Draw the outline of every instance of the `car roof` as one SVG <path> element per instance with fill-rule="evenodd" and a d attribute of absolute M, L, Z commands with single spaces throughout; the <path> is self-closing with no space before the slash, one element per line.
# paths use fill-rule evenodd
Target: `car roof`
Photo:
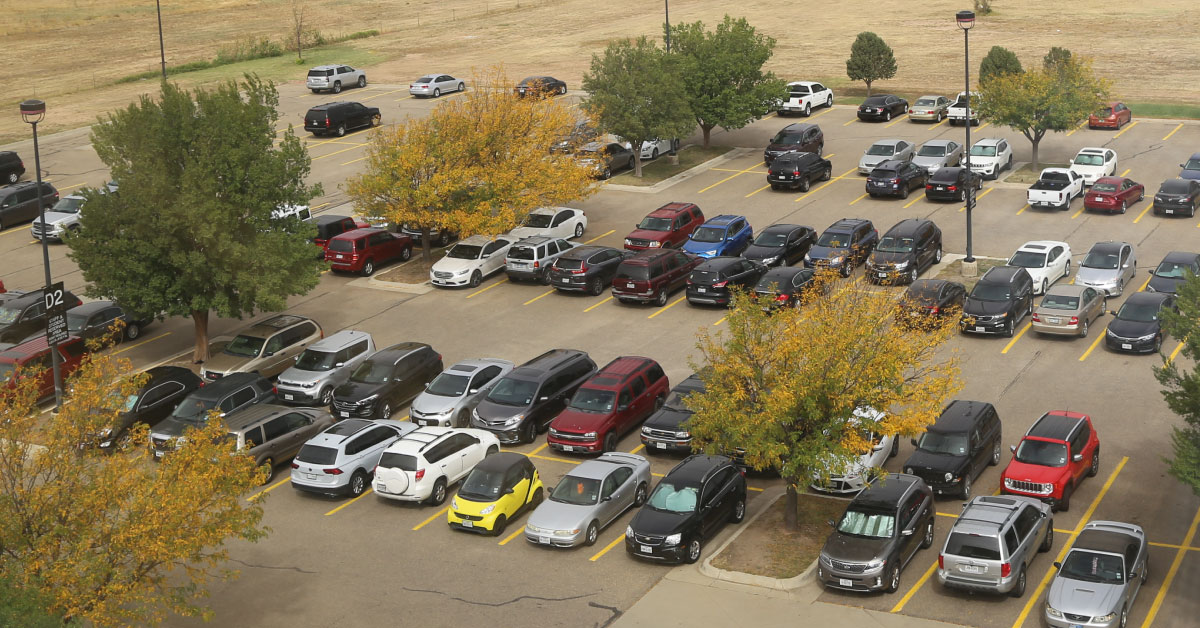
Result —
<path fill-rule="evenodd" d="M 872 145 L 895 145 L 902 142 L 907 142 L 906 140 L 902 140 L 897 138 L 889 138 L 875 141 Z"/>
<path fill-rule="evenodd" d="M 1002 138 L 993 137 L 989 138 L 984 138 L 979 140 L 975 142 L 974 146 L 991 146 L 996 145 L 1002 141 L 1006 141 Z"/>
<path fill-rule="evenodd" d="M 491 366 L 512 366 L 511 362 L 503 359 L 487 358 L 473 358 L 461 360 L 449 366 L 444 371 L 465 374 L 469 374 L 481 369 Z"/>
<path fill-rule="evenodd" d="M 622 265 L 627 264 L 637 266 L 646 265 L 660 258 L 670 256 L 679 251 L 664 249 L 644 249 L 637 252 L 632 256 L 622 261 Z"/>
<path fill-rule="evenodd" d="M 588 388 L 606 390 L 617 390 L 634 375 L 654 364 L 653 360 L 639 356 L 621 356 L 610 362 L 594 374 L 582 386 Z"/>
<path fill-rule="evenodd" d="M 308 318 L 289 314 L 281 314 L 255 323 L 239 333 L 245 334 L 256 333 L 271 334 L 303 322 L 310 321 Z"/>
<path fill-rule="evenodd" d="M 783 223 L 777 223 L 768 226 L 760 230 L 758 234 L 771 233 L 789 233 L 796 229 L 811 229 L 813 228 L 801 225 Z"/>
<path fill-rule="evenodd" d="M 1041 252 L 1047 251 L 1056 246 L 1061 246 L 1065 248 L 1070 248 L 1067 243 L 1060 241 L 1038 240 L 1040 241 L 1030 241 L 1023 244 L 1016 250 L 1020 251 Z"/>
<path fill-rule="evenodd" d="M 706 260 L 696 267 L 695 271 L 711 271 L 723 269 L 732 266 L 744 258 L 733 256 L 717 256 Z"/>
<path fill-rule="evenodd" d="M 331 224 L 331 223 L 340 222 L 347 219 L 352 219 L 349 216 L 332 214 L 321 214 L 313 218 L 314 223 L 318 225 Z"/>
<path fill-rule="evenodd" d="M 669 479 L 675 481 L 692 484 L 701 484 L 714 468 L 733 462 L 730 458 L 721 455 L 693 454 L 680 462 L 668 472 L 664 479 Z"/>
<path fill-rule="evenodd" d="M 1063 411 L 1053 411 L 1045 414 L 1032 425 L 1027 433 L 1028 436 L 1057 440 L 1066 440 L 1083 419 L 1085 415 Z"/>
<path fill-rule="evenodd" d="M 785 133 L 797 133 L 804 132 L 812 128 L 816 128 L 819 126 L 814 123 L 793 123 L 784 127 L 780 132 Z"/>
<path fill-rule="evenodd" d="M 838 220 L 827 228 L 826 231 L 838 232 L 843 231 L 853 231 L 865 223 L 869 224 L 871 222 L 866 219 L 848 218 L 844 218 Z"/>
<path fill-rule="evenodd" d="M 1184 262 L 1189 263 L 1195 261 L 1200 255 L 1200 254 L 1180 251 L 1170 251 L 1163 259 L 1164 262 Z"/>
<path fill-rule="evenodd" d="M 1097 153 L 1102 154 L 1110 149 L 1101 148 L 1097 147 L 1084 147 L 1079 150 L 1076 154 L 1093 154 Z"/>
<path fill-rule="evenodd" d="M 1050 295 L 1076 297 L 1081 296 L 1085 290 L 1090 287 L 1078 284 L 1059 284 L 1050 287 L 1045 294 Z"/>
<path fill-rule="evenodd" d="M 474 467 L 477 470 L 489 471 L 493 472 L 504 471 L 516 465 L 522 465 L 529 460 L 522 454 L 514 452 L 500 452 L 487 456 Z"/>
<path fill-rule="evenodd" d="M 35 302 L 41 302 L 43 298 L 41 288 L 29 292 L 0 302 L 6 307 L 10 307 L 13 309 L 22 309 Z"/>
<path fill-rule="evenodd" d="M 499 238 L 499 236 L 478 235 L 474 235 L 460 240 L 457 244 L 462 244 L 482 246 L 489 244 Z M 506 241 L 511 241 L 511 238 L 506 238 Z"/>
<path fill-rule="evenodd" d="M 907 218 L 900 221 L 891 227 L 884 235 L 890 235 L 895 236 L 913 234 L 923 227 L 927 224 L 934 224 L 929 219 L 921 218 Z"/>
<path fill-rule="evenodd" d="M 1026 272 L 1024 268 L 1008 266 L 996 266 L 988 270 L 979 280 L 980 282 L 997 283 L 1002 283 L 1006 284 L 1011 283 L 1020 272 Z"/>
<path fill-rule="evenodd" d="M 514 249 L 517 246 L 536 246 L 559 239 L 561 239 L 548 236 L 537 235 L 526 237 L 516 242 L 513 246 Z"/>
<path fill-rule="evenodd" d="M 927 98 L 930 99 L 935 99 L 944 96 L 940 95 L 933 94 L 929 94 L 927 95 L 923 95 L 918 98 L 918 100 Z"/>
<path fill-rule="evenodd" d="M 298 411 L 299 409 L 271 403 L 262 403 L 246 407 L 228 416 L 225 420 L 226 426 L 231 430 L 242 429 L 264 419 Z"/>
<path fill-rule="evenodd" d="M 630 466 L 630 464 L 601 458 L 597 458 L 584 461 L 568 472 L 564 478 L 570 477 L 603 480 L 617 467 L 624 466 Z"/>
<path fill-rule="evenodd" d="M 889 473 L 874 480 L 852 500 L 852 504 L 886 508 L 892 509 L 898 506 L 901 499 L 908 492 L 909 488 L 921 480 L 917 476 L 899 473 Z"/>
<path fill-rule="evenodd" d="M 49 346 L 47 339 L 45 335 L 40 335 L 22 343 L 9 346 L 0 351 L 0 361 L 13 362 L 48 350 Z M 79 340 L 77 336 L 70 336 L 69 339 Z M 62 342 L 58 346 L 63 346 L 67 342 Z"/>
<path fill-rule="evenodd" d="M 1107 529 L 1085 528 L 1079 534 L 1072 545 L 1072 549 L 1092 550 L 1123 555 L 1130 544 L 1139 545 L 1141 540 L 1131 534 L 1127 534 Z"/>
<path fill-rule="evenodd" d="M 194 398 L 210 399 L 216 399 L 228 394 L 234 390 L 262 379 L 261 375 L 242 372 L 234 372 L 207 383 L 202 387 L 190 393 Z"/>
<path fill-rule="evenodd" d="M 670 216 L 674 216 L 681 212 L 695 208 L 699 209 L 694 203 L 682 202 L 671 202 L 663 205 L 649 213 L 648 216 L 660 216 L 659 211 L 662 217 Z"/>
<path fill-rule="evenodd" d="M 366 238 L 366 237 L 375 233 L 386 232 L 385 229 L 377 227 L 368 227 L 364 228 L 358 228 L 344 232 L 333 237 L 331 240 L 356 240 Z"/>
<path fill-rule="evenodd" d="M 946 146 L 952 143 L 957 144 L 957 142 L 953 140 L 937 139 L 933 139 L 935 140 L 930 140 L 923 143 L 922 146 Z"/>
<path fill-rule="evenodd" d="M 318 341 L 312 344 L 308 349 L 327 351 L 335 351 L 349 345 L 371 337 L 370 333 L 354 330 L 347 329 L 341 330 Z"/>
<path fill-rule="evenodd" d="M 1126 246 L 1133 246 L 1127 242 L 1109 240 L 1096 242 L 1090 249 L 1090 251 L 1104 252 L 1119 253 L 1122 248 Z"/>
<path fill-rule="evenodd" d="M 812 81 L 793 81 L 786 84 L 790 87 L 793 86 L 810 86 L 815 85 L 820 83 Z"/>
<path fill-rule="evenodd" d="M 788 280 L 807 269 L 797 266 L 782 266 L 773 268 L 763 275 L 762 280 L 767 281 L 777 281 L 785 279 Z"/>
<path fill-rule="evenodd" d="M 531 359 L 509 372 L 505 377 L 516 379 L 534 381 L 540 381 L 545 378 L 550 370 L 561 366 L 580 357 L 587 357 L 586 352 L 570 349 L 551 349 L 536 357 Z"/>
<path fill-rule="evenodd" d="M 115 306 L 115 302 L 107 300 L 99 300 L 85 303 L 67 310 L 67 312 L 87 316 L 105 309 Z"/>
<path fill-rule="evenodd" d="M 324 103 L 317 105 L 315 105 L 309 108 L 310 111 L 315 110 L 323 110 L 327 109 L 331 107 L 343 105 L 350 104 L 350 101 L 333 101 L 331 102 Z"/>
<path fill-rule="evenodd" d="M 323 65 L 316 66 L 311 68 L 311 70 L 321 70 L 336 69 L 342 66 L 336 64 L 332 65 L 327 64 Z"/>
<path fill-rule="evenodd" d="M 384 361 L 398 361 L 402 358 L 410 354 L 423 348 L 433 349 L 428 344 L 410 341 L 392 345 L 377 351 L 367 359 L 375 362 Z"/>
<path fill-rule="evenodd" d="M 563 210 L 582 211 L 578 209 L 560 206 L 544 206 L 533 209 L 528 214 L 554 215 Z"/>
<path fill-rule="evenodd" d="M 1158 292 L 1136 292 L 1126 299 L 1125 304 L 1136 305 L 1159 305 L 1171 298 L 1170 294 Z"/>
<path fill-rule="evenodd" d="M 690 391 L 697 391 L 702 392 L 707 388 L 699 374 L 700 373 L 692 373 L 682 381 L 672 388 L 672 391 L 679 391 L 683 390 Z"/>
<path fill-rule="evenodd" d="M 148 385 L 161 380 L 184 378 L 199 380 L 199 376 L 189 369 L 183 366 L 167 365 L 159 365 L 151 368 L 144 372 L 149 376 Z"/>
<path fill-rule="evenodd" d="M 705 226 L 727 226 L 734 221 L 740 219 L 745 220 L 744 216 L 736 215 L 722 214 L 708 219 L 705 223 Z"/>
<path fill-rule="evenodd" d="M 897 170 L 907 162 L 902 160 L 890 159 L 877 163 L 873 170 L 879 170 L 892 171 Z"/>
<path fill-rule="evenodd" d="M 1197 184 L 1196 180 L 1177 178 L 1164 180 L 1160 185 L 1160 191 L 1182 192 Z"/>
<path fill-rule="evenodd" d="M 1019 507 L 1024 500 L 1006 496 L 981 496 L 975 498 L 967 504 L 953 525 L 953 530 L 957 532 L 981 532 L 988 535 L 997 533 L 1001 527 L 1017 513 Z"/>
<path fill-rule="evenodd" d="M 956 180 L 962 171 L 967 170 L 963 167 L 955 166 L 946 166 L 938 169 L 930 178 L 932 180 L 943 180 L 952 181 Z"/>
<path fill-rule="evenodd" d="M 975 425 L 975 419 L 992 407 L 990 403 L 977 401 L 956 399 L 950 402 L 938 417 L 933 425 L 927 427 L 927 431 L 943 433 L 960 433 L 968 430 Z"/>

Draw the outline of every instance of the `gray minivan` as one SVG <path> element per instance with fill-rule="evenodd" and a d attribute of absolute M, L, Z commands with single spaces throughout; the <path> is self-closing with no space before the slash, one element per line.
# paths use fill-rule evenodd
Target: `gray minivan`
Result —
<path fill-rule="evenodd" d="M 313 344 L 297 357 L 294 364 L 278 376 L 277 383 L 278 395 L 284 403 L 300 405 L 320 405 L 327 406 L 332 403 L 333 390 L 339 385 L 347 381 L 354 369 L 376 350 L 372 337 L 369 333 L 355 330 L 342 330 Z"/>
<path fill-rule="evenodd" d="M 34 220 L 39 214 L 37 182 L 30 181 L 7 186 L 0 189 L 0 231 L 14 224 Z M 49 182 L 43 182 L 41 199 L 42 205 L 46 210 L 50 210 L 59 200 L 59 193 Z"/>
<path fill-rule="evenodd" d="M 230 438 L 236 442 L 237 451 L 242 451 L 253 457 L 264 473 L 262 481 L 265 485 L 273 478 L 275 467 L 280 462 L 290 460 L 308 440 L 334 423 L 332 416 L 326 411 L 313 408 L 295 408 L 265 403 L 251 406 L 229 418 L 227 422 Z"/>

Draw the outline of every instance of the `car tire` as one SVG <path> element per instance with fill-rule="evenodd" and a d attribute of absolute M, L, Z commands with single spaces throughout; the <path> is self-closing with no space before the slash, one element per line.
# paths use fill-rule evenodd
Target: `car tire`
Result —
<path fill-rule="evenodd" d="M 540 486 L 533 494 L 531 498 L 528 502 L 531 507 L 535 508 L 543 502 L 544 496 L 543 490 Z"/>
<path fill-rule="evenodd" d="M 840 274 L 843 278 L 847 278 L 851 275 L 852 271 L 851 263 L 848 259 L 843 265 L 840 270 Z"/>
<path fill-rule="evenodd" d="M 822 174 L 821 181 L 830 181 L 832 178 L 832 167 L 826 167 Z"/>
<path fill-rule="evenodd" d="M 319 94 L 321 90 L 319 89 L 315 89 L 315 88 L 310 91 L 314 94 Z"/>
<path fill-rule="evenodd" d="M 1063 512 L 1068 512 L 1070 508 L 1071 493 L 1073 492 L 1073 488 L 1071 485 L 1067 485 L 1063 490 L 1062 497 L 1057 504 L 1057 510 Z"/>
<path fill-rule="evenodd" d="M 1046 534 L 1042 542 L 1039 546 L 1038 550 L 1041 554 L 1050 551 L 1053 545 L 1053 539 L 1054 531 L 1053 518 L 1048 521 Z"/>
<path fill-rule="evenodd" d="M 433 506 L 440 506 L 445 500 L 447 492 L 446 479 L 444 478 L 439 478 L 436 482 L 429 496 L 426 501 L 427 504 Z"/>
<path fill-rule="evenodd" d="M 972 483 L 969 470 L 966 471 L 960 484 L 960 491 L 959 489 L 960 497 L 964 500 L 969 500 L 971 496 Z"/>
<path fill-rule="evenodd" d="M 781 186 L 778 185 L 774 183 L 771 183 L 770 186 L 772 190 L 776 190 L 777 191 L 781 189 Z"/>
<path fill-rule="evenodd" d="M 807 117 L 811 116 L 811 108 L 812 110 L 811 104 L 806 104 L 805 107 L 804 112 L 803 112 L 805 117 Z"/>
<path fill-rule="evenodd" d="M 914 265 L 909 274 L 909 285 L 913 284 L 918 278 L 918 271 L 914 263 Z"/>
<path fill-rule="evenodd" d="M 652 155 L 650 159 L 655 160 L 659 157 L 659 152 L 656 146 L 652 151 Z"/>
<path fill-rule="evenodd" d="M 1001 459 L 1002 452 L 1000 440 L 999 441 L 998 437 L 994 443 L 992 455 L 988 462 L 989 466 L 997 466 Z"/>
<path fill-rule="evenodd" d="M 580 223 L 576 225 L 574 232 L 574 237 L 577 238 L 581 237 L 584 233 L 585 230 L 583 225 L 584 224 Z"/>
<path fill-rule="evenodd" d="M 1010 597 L 1020 598 L 1024 595 L 1026 586 L 1026 570 L 1022 568 L 1018 574 L 1015 585 L 1013 587 L 1009 592 Z"/>
<path fill-rule="evenodd" d="M 603 291 L 603 283 L 600 278 L 597 277 L 590 280 L 587 284 L 587 291 L 590 296 L 599 296 Z"/>
<path fill-rule="evenodd" d="M 702 552 L 702 546 L 701 541 L 697 538 L 693 538 L 688 543 L 687 548 L 687 553 L 685 556 L 685 562 L 689 564 L 693 564 L 698 561 Z"/>
<path fill-rule="evenodd" d="M 333 399 L 333 390 L 330 386 L 320 391 L 318 397 L 320 404 L 324 406 L 331 406 Z"/>
<path fill-rule="evenodd" d="M 434 98 L 437 98 L 441 96 L 440 88 L 435 88 L 433 95 Z"/>
<path fill-rule="evenodd" d="M 357 84 L 359 88 L 365 88 L 367 84 L 367 81 L 365 75 L 361 75 L 358 79 Z"/>
<path fill-rule="evenodd" d="M 962 188 L 959 192 L 959 196 L 958 201 L 961 202 L 965 203 L 966 199 L 966 190 Z"/>
<path fill-rule="evenodd" d="M 333 87 L 332 92 L 336 94 L 341 92 L 342 90 L 342 86 L 340 82 L 341 81 L 336 81 Z"/>
<path fill-rule="evenodd" d="M 349 492 L 351 497 L 357 497 L 361 495 L 365 492 L 367 485 L 367 475 L 363 470 L 359 469 L 354 472 L 349 481 L 348 486 Z"/>
<path fill-rule="evenodd" d="M 801 179 L 797 186 L 800 192 L 808 192 L 810 188 L 811 184 L 807 176 L 805 178 Z"/>
<path fill-rule="evenodd" d="M 927 549 L 932 546 L 934 539 L 934 524 L 932 518 L 926 525 L 926 529 L 925 534 L 920 545 L 921 549 Z"/>
<path fill-rule="evenodd" d="M 899 565 L 894 565 L 892 568 L 888 584 L 885 591 L 890 594 L 894 594 L 898 591 L 900 582 L 900 569 Z"/>
<path fill-rule="evenodd" d="M 943 257 L 943 250 L 942 245 L 940 242 L 935 253 L 933 264 L 941 264 Z"/>
<path fill-rule="evenodd" d="M 525 425 L 520 428 L 520 436 L 519 441 L 527 443 L 532 443 L 536 440 L 537 432 L 536 426 L 532 420 L 525 422 Z"/>
<path fill-rule="evenodd" d="M 892 115 L 890 111 L 890 110 L 885 112 L 884 117 L 884 121 L 889 121 L 892 119 Z"/>
<path fill-rule="evenodd" d="M 261 462 L 259 466 L 263 474 L 263 478 L 260 485 L 266 485 L 270 483 L 274 476 L 274 462 L 272 458 L 268 457 Z"/>
<path fill-rule="evenodd" d="M 469 287 L 474 288 L 478 287 L 482 281 L 482 275 L 480 271 L 477 270 L 472 273 L 469 283 Z"/>
<path fill-rule="evenodd" d="M 1100 451 L 1098 447 L 1093 454 L 1088 472 L 1088 477 L 1094 477 L 1098 474 L 1100 458 Z"/>
<path fill-rule="evenodd" d="M 139 324 L 135 322 L 128 322 L 125 327 L 124 334 L 125 339 L 130 340 L 134 340 L 140 336 L 141 329 Z"/>
<path fill-rule="evenodd" d="M 1040 292 L 1037 294 L 1045 295 L 1048 289 L 1048 279 L 1043 279 Z"/>
<path fill-rule="evenodd" d="M 1162 340 L 1162 336 L 1160 333 L 1155 339 L 1154 348 L 1154 353 L 1161 353 Z"/>
<path fill-rule="evenodd" d="M 392 409 L 389 402 L 385 401 L 379 408 L 377 412 L 377 419 L 389 419 L 392 414 Z"/>
<path fill-rule="evenodd" d="M 1088 336 L 1089 331 L 1088 326 L 1088 322 L 1085 320 L 1080 323 L 1079 337 L 1084 338 Z"/>
<path fill-rule="evenodd" d="M 613 432 L 609 432 L 604 438 L 602 444 L 602 453 L 604 453 L 616 451 L 618 442 L 616 434 Z"/>
<path fill-rule="evenodd" d="M 346 132 L 346 128 L 344 123 L 338 125 L 335 132 L 336 136 L 341 137 L 345 136 Z"/>
<path fill-rule="evenodd" d="M 640 483 L 635 492 L 634 507 L 640 507 L 647 501 L 648 495 L 647 485 L 644 483 Z"/>
<path fill-rule="evenodd" d="M 549 265 L 542 270 L 536 281 L 542 285 L 548 285 L 551 283 L 550 270 Z"/>
<path fill-rule="evenodd" d="M 507 519 L 505 515 L 501 513 L 494 522 L 491 532 L 491 536 L 497 537 L 502 535 L 507 525 Z"/>
<path fill-rule="evenodd" d="M 667 304 L 668 300 L 668 295 L 665 289 L 659 291 L 654 300 L 652 304 L 656 307 L 663 307 Z"/>
<path fill-rule="evenodd" d="M 457 92 L 461 92 L 465 91 L 465 83 L 463 83 L 459 82 Z"/>
<path fill-rule="evenodd" d="M 593 521 L 588 524 L 585 534 L 584 545 L 589 547 L 594 545 L 596 543 L 598 536 L 598 525 L 596 521 Z"/>
<path fill-rule="evenodd" d="M 360 272 L 363 276 L 367 277 L 371 276 L 374 272 L 375 268 L 374 267 L 373 260 L 369 259 L 365 261 L 363 266 Z"/>
<path fill-rule="evenodd" d="M 611 169 L 609 167 L 605 167 L 605 168 L 601 174 L 601 179 L 606 180 L 610 179 L 612 175 Z"/>
<path fill-rule="evenodd" d="M 891 449 L 888 456 L 889 458 L 893 458 L 897 456 L 899 451 L 899 439 L 894 437 L 893 436 L 893 441 Z"/>
<path fill-rule="evenodd" d="M 567 88 L 564 84 L 558 88 L 558 93 L 561 95 L 565 95 L 567 92 Z"/>
<path fill-rule="evenodd" d="M 401 253 L 400 259 L 403 261 L 407 261 L 411 259 L 412 253 L 412 246 L 406 246 Z"/>
<path fill-rule="evenodd" d="M 735 524 L 740 523 L 745 519 L 746 511 L 746 500 L 744 496 L 739 498 L 730 514 L 730 522 Z"/>

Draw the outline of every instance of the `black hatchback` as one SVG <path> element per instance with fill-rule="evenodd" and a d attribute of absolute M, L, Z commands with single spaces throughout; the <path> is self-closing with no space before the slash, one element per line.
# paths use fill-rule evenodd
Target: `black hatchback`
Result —
<path fill-rule="evenodd" d="M 965 286 L 961 283 L 937 279 L 920 279 L 911 284 L 906 291 L 896 312 L 897 321 L 904 326 L 919 328 L 926 328 L 939 324 L 948 316 L 957 316 L 961 309 L 966 295 Z"/>
<path fill-rule="evenodd" d="M 369 107 L 357 102 L 338 101 L 320 105 L 310 108 L 304 116 L 304 129 L 317 136 L 332 134 L 340 137 L 345 135 L 347 131 L 364 127 L 376 126 L 380 123 L 381 117 L 380 109 L 376 107 Z"/>
<path fill-rule="evenodd" d="M 697 454 L 683 460 L 661 479 L 646 503 L 634 516 L 628 527 L 625 543 L 627 553 L 638 558 L 667 562 L 695 563 L 701 556 L 702 544 L 715 536 L 726 522 L 740 523 L 745 517 L 747 489 L 743 471 L 726 456 Z"/>
<path fill-rule="evenodd" d="M 801 261 L 815 242 L 817 233 L 812 227 L 789 224 L 774 224 L 760 231 L 746 250 L 742 252 L 742 257 L 759 262 L 769 267 L 776 266 L 787 266 Z"/>
<path fill-rule="evenodd" d="M 870 283 L 912 283 L 916 281 L 919 274 L 942 260 L 942 231 L 929 219 L 911 218 L 900 221 L 885 233 L 868 259 L 866 277 Z"/>
<path fill-rule="evenodd" d="M 686 297 L 690 304 L 719 305 L 728 305 L 732 302 L 734 288 L 745 290 L 751 289 L 767 271 L 767 267 L 756 262 L 739 257 L 722 256 L 709 259 L 695 268 L 687 280 Z"/>
<path fill-rule="evenodd" d="M 1155 215 L 1185 215 L 1193 218 L 1200 207 L 1200 181 L 1176 178 L 1164 181 L 1155 195 L 1153 205 L 1153 211 Z"/>
<path fill-rule="evenodd" d="M 822 158 L 819 154 L 807 152 L 792 152 L 781 154 L 771 162 L 768 169 L 767 180 L 773 189 L 798 189 L 803 192 L 807 192 L 814 181 L 828 181 L 832 179 L 832 166 L 829 160 Z"/>
<path fill-rule="evenodd" d="M 781 267 L 772 269 L 762 276 L 755 288 L 756 295 L 760 297 L 766 296 L 772 299 L 770 307 L 799 307 L 803 302 L 809 290 L 815 288 L 815 282 L 816 270 L 808 268 Z"/>
<path fill-rule="evenodd" d="M 573 248 L 559 256 L 551 266 L 549 271 L 550 285 L 559 291 L 580 291 L 596 296 L 610 287 L 621 262 L 634 255 L 635 251 L 620 250 L 611 247 L 594 245 L 586 245 Z"/>
<path fill-rule="evenodd" d="M 928 200 L 965 202 L 968 187 L 974 184 L 976 191 L 982 188 L 982 176 L 964 167 L 942 167 L 929 177 L 925 185 L 925 195 Z"/>
<path fill-rule="evenodd" d="M 928 176 L 926 170 L 908 161 L 900 160 L 887 160 L 877 165 L 869 174 L 865 184 L 865 190 L 872 198 L 880 196 L 898 196 L 902 198 L 907 198 L 911 190 L 925 186 Z"/>

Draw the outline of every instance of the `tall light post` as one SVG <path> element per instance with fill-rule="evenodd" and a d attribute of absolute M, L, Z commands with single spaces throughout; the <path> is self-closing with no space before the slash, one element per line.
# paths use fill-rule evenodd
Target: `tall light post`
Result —
<path fill-rule="evenodd" d="M 974 263 L 972 243 L 972 213 L 975 202 L 975 187 L 970 169 L 971 165 L 970 155 L 971 147 L 971 131 L 972 121 L 970 105 L 969 52 L 969 30 L 974 26 L 975 18 L 975 13 L 969 10 L 957 11 L 956 18 L 957 24 L 964 34 L 965 125 L 965 143 L 966 161 L 965 166 L 968 171 L 965 212 L 966 216 L 966 256 L 963 262 Z"/>
<path fill-rule="evenodd" d="M 46 108 L 45 102 L 40 100 L 33 99 L 20 102 L 20 111 L 23 121 L 30 124 L 32 128 L 35 162 L 37 201 L 40 223 L 45 226 L 45 208 L 43 198 L 43 184 L 41 176 L 40 159 L 37 131 L 37 124 L 44 119 Z M 62 405 L 62 384 L 60 364 L 60 357 L 56 343 L 51 343 L 50 350 L 52 364 L 55 394 L 55 409 L 60 409 Z M 50 294 L 52 282 L 48 250 L 48 238 L 44 235 L 40 238 L 42 247 L 45 281 L 44 296 Z"/>
<path fill-rule="evenodd" d="M 167 80 L 165 57 L 165 51 L 162 28 L 161 13 L 160 0 L 156 0 L 156 11 L 158 23 L 158 32 L 160 43 L 160 56 L 162 76 L 163 81 Z"/>
<path fill-rule="evenodd" d="M 664 0 L 665 20 L 666 27 L 665 34 L 665 44 L 666 52 L 670 53 L 670 33 L 669 10 L 669 0 Z"/>

